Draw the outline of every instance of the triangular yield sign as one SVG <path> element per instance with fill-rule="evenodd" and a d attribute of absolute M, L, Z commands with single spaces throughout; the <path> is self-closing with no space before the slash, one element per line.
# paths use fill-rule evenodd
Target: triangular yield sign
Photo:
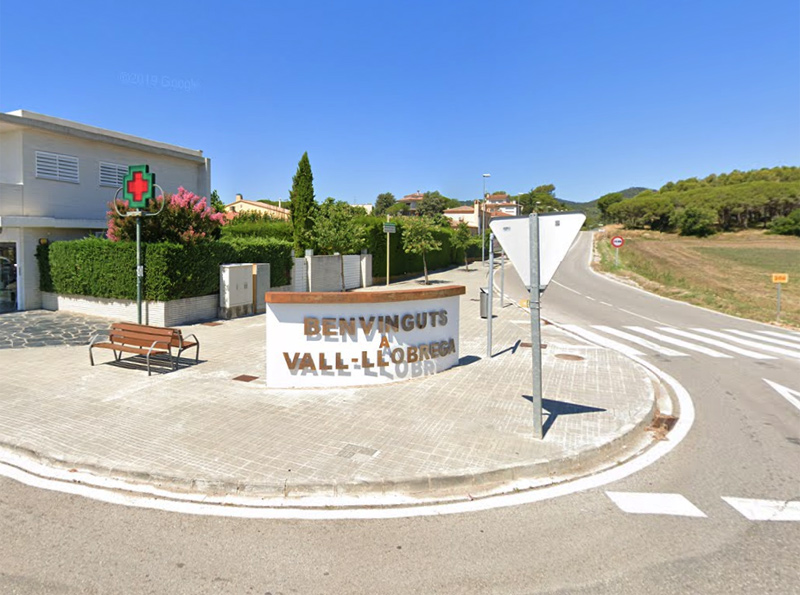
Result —
<path fill-rule="evenodd" d="M 539 235 L 540 289 L 545 289 L 574 241 L 586 218 L 583 213 L 548 213 L 538 215 Z M 519 217 L 508 217 L 491 221 L 490 228 L 508 256 L 526 287 L 530 290 L 530 228 L 529 215 Z"/>

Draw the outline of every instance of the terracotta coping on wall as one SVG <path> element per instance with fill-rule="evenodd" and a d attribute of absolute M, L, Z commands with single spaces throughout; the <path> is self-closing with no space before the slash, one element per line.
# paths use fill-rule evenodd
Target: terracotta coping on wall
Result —
<path fill-rule="evenodd" d="M 450 285 L 445 287 L 380 291 L 348 292 L 265 292 L 265 303 L 284 304 L 339 304 L 350 303 L 357 304 L 372 303 L 395 302 L 434 299 L 462 295 L 466 294 L 466 287 L 458 285 Z"/>

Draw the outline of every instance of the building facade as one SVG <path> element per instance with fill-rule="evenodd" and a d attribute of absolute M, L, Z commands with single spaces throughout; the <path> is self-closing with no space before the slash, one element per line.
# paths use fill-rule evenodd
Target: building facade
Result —
<path fill-rule="evenodd" d="M 106 228 L 106 212 L 129 165 L 148 164 L 158 184 L 167 193 L 175 192 L 181 186 L 202 196 L 210 194 L 210 160 L 199 151 L 137 137 L 23 110 L 0 114 L 0 312 L 41 308 L 38 269 L 35 256 L 36 247 L 41 243 L 72 239 L 101 234 Z"/>
<path fill-rule="evenodd" d="M 241 194 L 237 194 L 235 202 L 225 205 L 225 211 L 232 214 L 245 213 L 255 213 L 275 219 L 286 221 L 290 220 L 291 211 L 281 206 L 277 206 L 266 203 L 255 201 L 244 200 Z"/>

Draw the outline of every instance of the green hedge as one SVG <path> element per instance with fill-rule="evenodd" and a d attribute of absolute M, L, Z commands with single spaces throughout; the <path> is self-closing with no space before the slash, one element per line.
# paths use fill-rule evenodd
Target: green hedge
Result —
<path fill-rule="evenodd" d="M 270 262 L 271 286 L 279 286 L 289 283 L 291 267 L 291 244 L 268 238 L 237 239 L 188 245 L 166 243 L 143 244 L 143 263 L 145 267 L 144 299 L 163 301 L 214 294 L 219 291 L 219 264 L 250 262 Z M 134 242 L 112 242 L 104 239 L 88 238 L 75 241 L 56 242 L 39 252 L 41 290 L 60 293 L 124 299 L 136 299 L 136 251 Z"/>
<path fill-rule="evenodd" d="M 391 221 L 396 225 L 396 232 L 391 234 L 390 247 L 390 276 L 396 276 L 423 272 L 422 256 L 404 253 L 402 245 L 403 227 L 403 219 L 399 217 Z M 386 269 L 386 235 L 383 231 L 384 220 L 376 217 L 362 217 L 357 221 L 367 229 L 367 251 L 373 255 L 373 277 L 384 277 Z M 453 232 L 451 228 L 439 227 L 434 232 L 434 238 L 442 243 L 441 250 L 425 255 L 429 271 L 445 268 L 449 266 L 463 264 L 464 260 L 464 251 L 454 248 L 450 242 Z M 476 239 L 477 253 L 480 254 L 480 240 Z M 470 256 L 475 249 L 470 245 L 467 250 Z"/>

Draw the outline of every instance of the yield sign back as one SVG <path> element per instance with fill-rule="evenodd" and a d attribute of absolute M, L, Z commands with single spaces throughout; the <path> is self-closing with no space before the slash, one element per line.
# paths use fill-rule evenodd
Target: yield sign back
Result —
<path fill-rule="evenodd" d="M 540 289 L 545 289 L 574 241 L 586 218 L 583 213 L 548 213 L 538 215 L 539 233 Z M 494 219 L 490 224 L 490 228 L 508 256 L 526 287 L 530 290 L 530 225 L 528 216 Z"/>

